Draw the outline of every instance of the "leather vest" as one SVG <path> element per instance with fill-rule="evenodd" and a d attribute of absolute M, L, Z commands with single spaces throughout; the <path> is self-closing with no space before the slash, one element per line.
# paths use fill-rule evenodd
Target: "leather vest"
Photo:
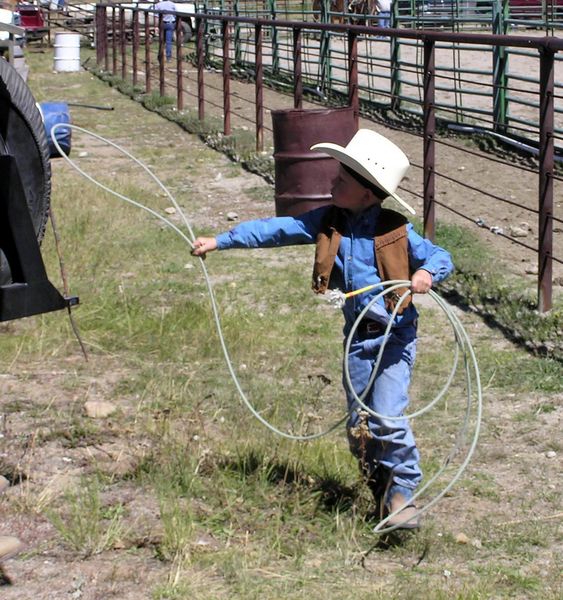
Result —
<path fill-rule="evenodd" d="M 389 209 L 382 209 L 377 221 L 374 239 L 374 249 L 375 261 L 379 275 L 382 281 L 395 280 L 410 280 L 411 275 L 409 267 L 407 230 L 407 219 L 399 213 Z M 345 215 L 343 210 L 335 206 L 328 210 L 317 237 L 315 259 L 313 273 L 312 288 L 315 293 L 325 293 L 329 285 L 330 277 L 343 233 L 345 224 Z M 385 305 L 388 311 L 392 311 L 400 297 L 408 288 L 404 287 L 396 289 L 385 296 Z M 402 304 L 399 314 L 411 303 L 412 297 L 408 296 Z"/>

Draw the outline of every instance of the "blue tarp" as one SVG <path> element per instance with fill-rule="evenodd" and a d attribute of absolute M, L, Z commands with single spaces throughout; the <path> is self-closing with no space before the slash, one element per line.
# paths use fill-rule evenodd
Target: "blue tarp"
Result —
<path fill-rule="evenodd" d="M 63 123 L 71 123 L 69 108 L 66 103 L 58 102 L 41 102 L 40 109 L 42 114 L 49 147 L 50 158 L 60 157 L 60 155 L 51 138 L 51 128 L 57 124 Z M 55 130 L 55 137 L 62 150 L 66 155 L 70 155 L 71 145 L 71 127 L 60 127 Z"/>

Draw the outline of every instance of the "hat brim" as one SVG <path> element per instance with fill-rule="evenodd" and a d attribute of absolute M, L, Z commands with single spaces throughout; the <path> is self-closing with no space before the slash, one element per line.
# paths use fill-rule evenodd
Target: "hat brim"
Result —
<path fill-rule="evenodd" d="M 415 210 L 406 202 L 399 197 L 396 193 L 390 190 L 373 176 L 373 174 L 358 160 L 352 157 L 347 153 L 346 148 L 335 144 L 326 142 L 313 145 L 310 150 L 320 150 L 337 160 L 357 173 L 382 190 L 390 196 L 414 216 L 416 214 Z"/>

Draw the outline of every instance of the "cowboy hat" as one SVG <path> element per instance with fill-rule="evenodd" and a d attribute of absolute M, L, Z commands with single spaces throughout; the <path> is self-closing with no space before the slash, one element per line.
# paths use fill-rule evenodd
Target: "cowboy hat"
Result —
<path fill-rule="evenodd" d="M 392 197 L 413 215 L 416 211 L 397 195 L 395 191 L 409 168 L 409 160 L 400 148 L 383 136 L 369 129 L 359 129 L 347 146 L 343 147 L 329 142 L 318 143 L 312 146 L 310 150 L 320 150 L 334 158 L 357 173 Z"/>

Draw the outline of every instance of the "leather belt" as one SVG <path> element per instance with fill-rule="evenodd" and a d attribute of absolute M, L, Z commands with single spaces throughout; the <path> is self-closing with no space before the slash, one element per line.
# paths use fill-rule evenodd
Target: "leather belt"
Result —
<path fill-rule="evenodd" d="M 367 319 L 363 319 L 358 326 L 357 330 L 357 334 L 361 337 L 368 338 L 372 338 L 380 336 L 385 333 L 386 326 L 378 321 Z"/>

